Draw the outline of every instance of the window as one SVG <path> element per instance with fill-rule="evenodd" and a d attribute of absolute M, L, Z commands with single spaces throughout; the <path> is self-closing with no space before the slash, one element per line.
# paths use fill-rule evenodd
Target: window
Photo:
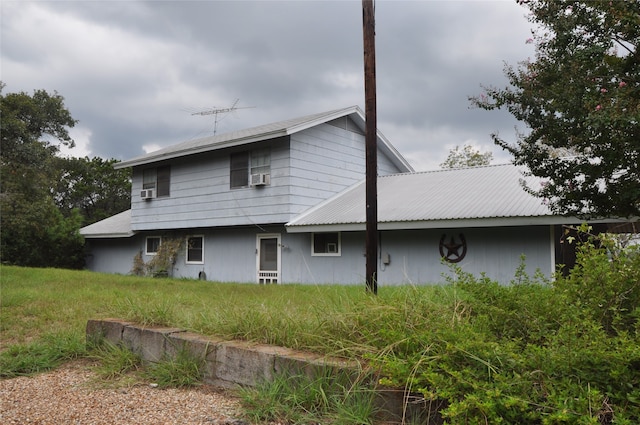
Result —
<path fill-rule="evenodd" d="M 341 254 L 340 233 L 336 232 L 330 233 L 314 233 L 312 236 L 312 255 L 325 256 L 340 256 Z"/>
<path fill-rule="evenodd" d="M 249 156 L 248 152 L 239 152 L 241 153 L 232 154 L 230 161 L 230 188 L 237 188 L 244 187 L 248 186 L 249 179 L 248 170 L 248 166 Z"/>
<path fill-rule="evenodd" d="M 270 173 L 270 151 L 265 149 L 251 152 L 251 165 L 250 174 L 257 174 L 261 173 L 268 174 Z"/>
<path fill-rule="evenodd" d="M 142 189 L 155 189 L 156 197 L 168 197 L 170 194 L 170 166 L 161 166 L 163 167 L 151 168 L 143 170 L 143 185 Z"/>
<path fill-rule="evenodd" d="M 204 264 L 204 236 L 187 236 L 186 250 L 187 248 L 186 257 L 186 262 L 194 264 Z"/>
<path fill-rule="evenodd" d="M 267 148 L 249 152 L 247 151 L 231 154 L 230 159 L 230 188 L 240 188 L 249 186 L 249 177 L 253 174 L 270 174 L 270 152 Z"/>
<path fill-rule="evenodd" d="M 157 254 L 161 244 L 161 237 L 157 236 L 151 236 L 146 238 L 145 247 L 145 254 L 148 255 L 153 255 Z"/>

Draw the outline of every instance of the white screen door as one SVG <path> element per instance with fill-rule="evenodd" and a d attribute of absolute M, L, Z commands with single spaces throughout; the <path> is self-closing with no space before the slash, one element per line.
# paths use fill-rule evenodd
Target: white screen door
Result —
<path fill-rule="evenodd" d="M 259 234 L 257 237 L 257 282 L 260 284 L 264 284 L 279 283 L 280 268 L 281 264 L 280 253 L 280 249 L 281 245 L 280 240 L 280 234 Z"/>

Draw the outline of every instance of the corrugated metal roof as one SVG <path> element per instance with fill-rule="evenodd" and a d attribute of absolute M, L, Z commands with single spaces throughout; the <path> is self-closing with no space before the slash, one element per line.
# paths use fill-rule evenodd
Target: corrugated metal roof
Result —
<path fill-rule="evenodd" d="M 100 221 L 87 226 L 80 229 L 80 234 L 89 239 L 96 238 L 118 238 L 131 237 L 134 233 L 131 229 L 131 210 L 127 210 L 120 213 Z"/>
<path fill-rule="evenodd" d="M 365 127 L 365 119 L 364 114 L 358 106 L 348 107 L 286 120 L 237 131 L 183 142 L 128 160 L 115 164 L 114 168 L 118 169 L 146 164 L 193 154 L 211 151 L 275 138 L 290 135 L 314 126 L 323 123 L 345 116 L 351 116 L 356 124 L 364 131 Z M 378 132 L 378 145 L 400 169 L 404 169 L 408 171 L 414 171 L 410 165 L 382 134 Z"/>
<path fill-rule="evenodd" d="M 482 225 L 479 221 L 490 219 L 491 225 L 497 225 L 498 219 L 544 217 L 553 217 L 551 210 L 538 198 L 526 192 L 521 183 L 526 180 L 529 186 L 536 189 L 536 180 L 525 176 L 522 168 L 509 164 L 503 165 L 400 174 L 379 177 L 377 182 L 378 216 L 379 228 L 420 228 L 441 226 L 443 221 L 452 226 L 458 223 Z M 365 198 L 365 182 L 363 181 L 302 214 L 287 224 L 289 231 L 308 231 L 315 226 L 334 226 L 335 230 L 359 230 L 366 221 Z"/>

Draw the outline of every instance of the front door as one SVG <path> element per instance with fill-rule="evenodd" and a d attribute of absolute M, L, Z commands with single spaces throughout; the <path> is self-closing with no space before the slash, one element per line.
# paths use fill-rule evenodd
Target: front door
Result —
<path fill-rule="evenodd" d="M 257 237 L 257 282 L 260 284 L 275 284 L 279 283 L 280 267 L 280 249 L 281 245 L 280 240 L 280 234 L 259 234 Z"/>

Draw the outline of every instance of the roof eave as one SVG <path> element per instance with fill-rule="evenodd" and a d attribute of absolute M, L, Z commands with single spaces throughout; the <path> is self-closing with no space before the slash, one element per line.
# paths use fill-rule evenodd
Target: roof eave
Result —
<path fill-rule="evenodd" d="M 121 238 L 129 238 L 135 235 L 135 232 L 130 232 L 126 233 L 101 233 L 89 234 L 81 235 L 86 239 L 98 239 Z"/>
<path fill-rule="evenodd" d="M 223 148 L 227 148 L 261 141 L 274 138 L 283 137 L 292 133 L 285 129 L 262 134 L 258 136 L 252 136 L 234 139 L 228 142 L 194 148 L 175 151 L 165 154 L 160 153 L 157 155 L 146 156 L 143 158 L 124 161 L 114 164 L 114 169 L 120 169 L 148 164 L 173 159 L 190 155 L 204 153 Z"/>
<path fill-rule="evenodd" d="M 577 224 L 585 221 L 575 217 L 568 217 L 549 215 L 543 216 L 515 217 L 498 217 L 476 218 L 433 220 L 400 221 L 390 222 L 379 222 L 377 226 L 378 230 L 404 230 L 427 229 L 492 227 L 523 226 Z M 364 231 L 366 227 L 365 223 L 333 223 L 331 224 L 286 225 L 286 229 L 290 233 L 323 232 L 350 231 Z M 598 220 L 593 222 L 609 222 L 613 220 Z"/>

